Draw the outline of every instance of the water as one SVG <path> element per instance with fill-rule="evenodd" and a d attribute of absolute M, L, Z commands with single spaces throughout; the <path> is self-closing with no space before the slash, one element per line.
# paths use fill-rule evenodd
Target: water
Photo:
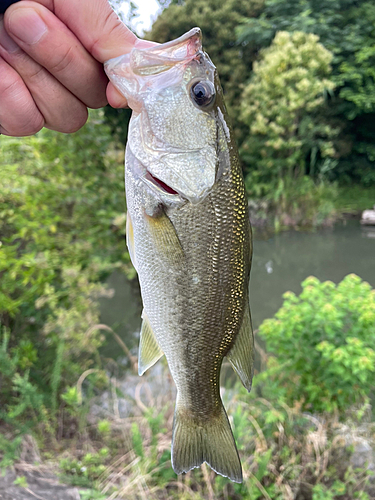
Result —
<path fill-rule="evenodd" d="M 265 318 L 272 317 L 282 304 L 282 294 L 289 290 L 297 293 L 301 293 L 301 282 L 309 275 L 315 276 L 322 281 L 330 280 L 336 283 L 340 282 L 347 274 L 354 273 L 375 287 L 375 227 L 365 228 L 360 226 L 358 220 L 338 224 L 332 229 L 324 229 L 313 233 L 299 232 L 286 232 L 276 235 L 265 241 L 254 241 L 254 254 L 250 285 L 250 300 L 254 327 L 257 328 Z"/>
<path fill-rule="evenodd" d="M 311 233 L 291 231 L 282 233 L 265 240 L 255 240 L 250 285 L 250 301 L 254 328 L 258 327 L 264 319 L 272 317 L 282 304 L 282 294 L 289 290 L 300 294 L 302 281 L 311 274 L 321 280 L 330 280 L 337 283 L 350 273 L 354 273 L 375 287 L 375 227 L 362 228 L 357 220 L 337 224 L 334 229 L 325 229 Z M 117 332 L 135 355 L 137 350 L 142 308 L 138 284 L 130 284 L 122 274 L 115 273 L 108 281 L 110 287 L 116 291 L 113 299 L 103 299 L 102 304 L 101 321 L 109 325 Z M 120 362 L 125 361 L 123 353 L 114 339 L 109 341 L 102 354 Z"/>

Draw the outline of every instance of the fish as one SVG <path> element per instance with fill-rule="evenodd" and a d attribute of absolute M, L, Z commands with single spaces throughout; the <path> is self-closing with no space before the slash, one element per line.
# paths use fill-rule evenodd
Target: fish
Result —
<path fill-rule="evenodd" d="M 177 391 L 172 440 L 172 467 L 178 475 L 206 462 L 213 470 L 235 482 L 242 482 L 242 467 L 230 424 L 220 396 L 220 372 L 223 359 L 227 358 L 239 376 L 245 388 L 250 391 L 252 382 L 254 344 L 249 303 L 249 280 L 252 252 L 252 238 L 243 175 L 216 68 L 202 48 L 202 37 L 200 28 L 194 28 L 175 40 L 145 48 L 134 48 L 130 53 L 105 62 L 105 70 L 110 80 L 127 100 L 132 111 L 125 157 L 125 180 L 127 207 L 126 239 L 131 259 L 138 274 L 143 304 L 138 366 L 140 376 L 165 354 Z"/>

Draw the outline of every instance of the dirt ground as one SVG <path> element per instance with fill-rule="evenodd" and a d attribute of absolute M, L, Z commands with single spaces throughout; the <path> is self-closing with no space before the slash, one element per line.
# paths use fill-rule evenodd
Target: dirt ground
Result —
<path fill-rule="evenodd" d="M 42 468 L 38 469 L 32 468 L 27 464 L 24 465 L 20 464 L 11 469 L 7 469 L 4 475 L 0 475 L 0 500 L 80 500 L 80 495 L 78 489 L 74 487 L 60 484 L 57 477 Z M 13 483 L 18 477 L 24 477 L 28 486 L 20 486 Z"/>

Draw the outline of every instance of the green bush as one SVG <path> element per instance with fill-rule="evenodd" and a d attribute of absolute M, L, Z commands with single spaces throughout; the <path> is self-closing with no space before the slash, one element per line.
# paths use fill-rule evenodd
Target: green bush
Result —
<path fill-rule="evenodd" d="M 124 241 L 125 207 L 123 177 L 123 153 L 116 150 L 102 111 L 94 111 L 86 125 L 75 134 L 61 134 L 45 129 L 35 136 L 19 139 L 2 136 L 0 154 L 1 173 L 0 213 L 0 422 L 5 421 L 15 427 L 31 426 L 41 421 L 54 418 L 58 410 L 66 404 L 60 395 L 76 383 L 80 375 L 95 364 L 97 371 L 102 367 L 97 351 L 104 341 L 102 332 L 92 327 L 99 322 L 99 298 L 109 294 L 102 282 L 116 267 L 132 273 Z"/>
<path fill-rule="evenodd" d="M 362 281 L 358 276 L 351 274 L 346 277 L 337 286 L 329 281 L 321 283 L 316 277 L 308 277 L 302 284 L 302 293 L 298 296 L 291 292 L 284 293 L 284 304 L 274 318 L 264 321 L 259 330 L 259 334 L 266 342 L 267 350 L 277 356 L 269 358 L 267 371 L 261 376 L 270 381 L 289 404 L 301 402 L 303 408 L 316 412 L 337 410 L 344 411 L 354 404 L 368 401 L 374 394 L 375 350 L 375 292 L 368 283 Z"/>

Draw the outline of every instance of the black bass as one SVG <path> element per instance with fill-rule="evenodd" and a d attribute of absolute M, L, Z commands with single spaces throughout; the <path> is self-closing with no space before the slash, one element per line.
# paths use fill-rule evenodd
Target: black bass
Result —
<path fill-rule="evenodd" d="M 216 69 L 202 49 L 200 29 L 195 28 L 176 40 L 144 49 L 133 49 L 131 53 L 108 61 L 105 68 L 110 80 L 127 99 L 133 112 L 129 128 L 126 152 L 125 175 L 127 206 L 127 242 L 131 258 L 139 276 L 144 309 L 139 352 L 139 375 L 143 373 L 165 354 L 177 391 L 172 444 L 172 466 L 178 475 L 206 462 L 218 473 L 237 482 L 242 482 L 242 470 L 234 439 L 220 395 L 219 382 L 221 365 L 224 357 L 229 360 L 246 388 L 250 390 L 253 371 L 253 338 L 250 315 L 248 290 L 251 259 L 251 233 L 243 178 L 233 137 L 227 122 L 227 114 Z"/>

